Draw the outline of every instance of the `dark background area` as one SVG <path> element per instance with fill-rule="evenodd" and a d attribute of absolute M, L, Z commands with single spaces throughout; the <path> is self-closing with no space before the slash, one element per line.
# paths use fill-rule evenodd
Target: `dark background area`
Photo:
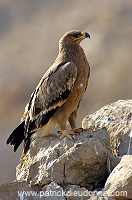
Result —
<path fill-rule="evenodd" d="M 89 82 L 89 86 L 81 104 L 78 114 L 77 124 L 80 128 L 82 119 L 87 115 L 92 113 L 106 104 L 111 103 L 120 99 L 128 99 L 132 98 L 131 92 L 132 90 L 132 8 L 132 0 L 99 0 L 39 0 L 1 0 L 0 3 L 0 148 L 0 183 L 10 182 L 15 180 L 15 167 L 19 164 L 19 160 L 22 150 L 22 145 L 16 153 L 12 152 L 13 148 L 5 144 L 7 138 L 12 131 L 19 123 L 25 107 L 29 100 L 31 94 L 37 85 L 40 79 L 45 72 L 54 61 L 58 53 L 58 41 L 64 33 L 70 30 L 78 30 L 87 31 L 91 36 L 91 40 L 84 40 L 81 45 L 84 49 L 91 67 L 91 74 Z"/>

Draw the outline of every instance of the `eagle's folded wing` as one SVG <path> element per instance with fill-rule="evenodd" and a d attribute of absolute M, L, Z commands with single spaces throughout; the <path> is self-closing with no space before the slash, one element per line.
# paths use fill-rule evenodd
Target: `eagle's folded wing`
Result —
<path fill-rule="evenodd" d="M 47 123 L 53 114 L 54 114 L 58 107 L 60 107 L 67 99 L 77 77 L 77 69 L 74 63 L 72 62 L 68 62 L 64 63 L 60 63 L 58 66 L 53 65 L 42 78 L 39 83 L 37 87 L 33 93 L 31 97 L 30 103 L 26 106 L 26 110 L 23 119 L 25 118 L 25 123 L 26 133 L 32 132 L 40 128 Z"/>

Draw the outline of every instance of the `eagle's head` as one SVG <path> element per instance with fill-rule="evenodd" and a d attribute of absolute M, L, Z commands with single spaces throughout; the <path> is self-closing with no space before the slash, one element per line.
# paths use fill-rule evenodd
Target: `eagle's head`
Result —
<path fill-rule="evenodd" d="M 90 38 L 90 37 L 89 33 L 82 31 L 72 30 L 74 31 L 70 31 L 65 34 L 64 35 L 60 40 L 59 43 L 61 43 L 63 45 L 69 45 L 80 44 L 81 41 L 86 38 Z"/>

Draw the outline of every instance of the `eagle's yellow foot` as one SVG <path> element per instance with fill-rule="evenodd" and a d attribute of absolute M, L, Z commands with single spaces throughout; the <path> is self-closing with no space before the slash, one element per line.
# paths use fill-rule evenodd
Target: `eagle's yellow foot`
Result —
<path fill-rule="evenodd" d="M 84 131 L 89 131 L 93 129 L 89 128 L 85 129 L 81 128 L 77 128 L 79 129 L 72 129 L 73 132 L 77 134 L 79 134 Z"/>
<path fill-rule="evenodd" d="M 62 138 L 66 137 L 71 140 L 73 140 L 71 136 L 69 135 L 76 135 L 78 133 L 74 132 L 65 130 L 61 131 L 58 132 L 63 135 L 60 136 L 60 139 L 64 139 Z"/>
<path fill-rule="evenodd" d="M 85 128 L 87 129 L 83 129 L 83 131 L 90 131 L 94 129 L 91 128 Z"/>
<path fill-rule="evenodd" d="M 78 134 L 83 131 L 85 130 L 83 128 L 79 128 L 77 129 L 72 129 L 73 132 L 77 134 Z"/>
<path fill-rule="evenodd" d="M 77 128 L 79 129 L 75 129 L 71 130 L 77 133 L 79 133 L 83 131 L 89 131 L 93 129 L 91 128 L 85 128 L 87 129 L 81 128 Z"/>

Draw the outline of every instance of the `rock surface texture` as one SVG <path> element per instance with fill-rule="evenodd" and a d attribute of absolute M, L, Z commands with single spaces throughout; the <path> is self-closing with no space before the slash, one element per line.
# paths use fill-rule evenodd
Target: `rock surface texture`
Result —
<path fill-rule="evenodd" d="M 82 125 L 84 130 L 79 134 L 73 136 L 73 141 L 66 138 L 60 140 L 58 134 L 54 134 L 49 137 L 45 137 L 44 139 L 36 138 L 31 144 L 30 150 L 17 167 L 16 170 L 16 181 L 10 184 L 0 185 L 0 199 L 5 200 L 10 198 L 12 200 L 34 200 L 38 199 L 51 200 L 97 200 L 128 199 L 132 199 L 132 154 L 132 144 L 131 140 L 132 134 L 131 130 L 132 126 L 132 100 L 121 100 L 112 104 L 105 106 L 93 114 L 84 118 Z"/>

